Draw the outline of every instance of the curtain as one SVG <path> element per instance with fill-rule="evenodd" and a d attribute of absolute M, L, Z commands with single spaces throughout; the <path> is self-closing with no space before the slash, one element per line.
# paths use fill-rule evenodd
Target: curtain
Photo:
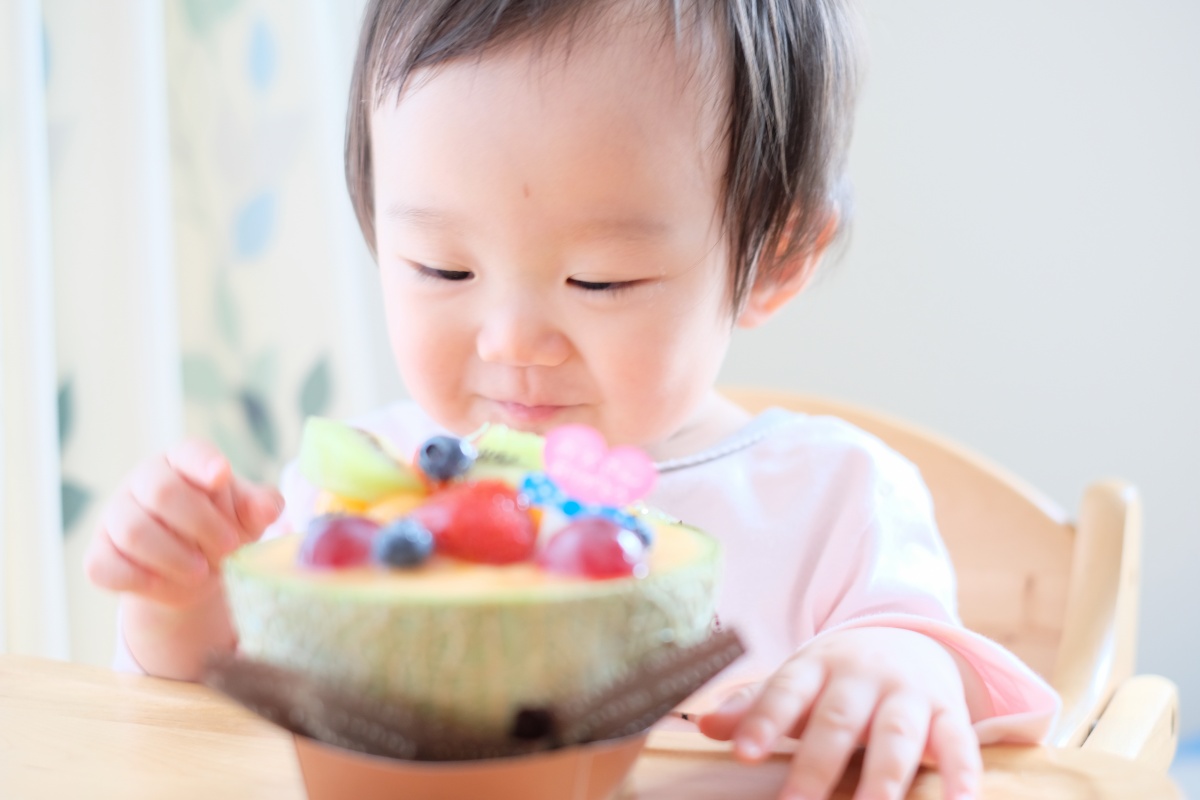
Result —
<path fill-rule="evenodd" d="M 213 440 L 247 478 L 272 483 L 295 445 L 302 420 L 308 414 L 345 415 L 376 405 L 396 390 L 395 380 L 375 365 L 385 364 L 372 267 L 349 206 L 341 175 L 342 124 L 361 0 L 8 0 L 0 7 L 0 437 L 0 650 L 107 664 L 114 641 L 115 598 L 87 584 L 80 565 L 106 499 L 138 462 L 187 435 Z"/>

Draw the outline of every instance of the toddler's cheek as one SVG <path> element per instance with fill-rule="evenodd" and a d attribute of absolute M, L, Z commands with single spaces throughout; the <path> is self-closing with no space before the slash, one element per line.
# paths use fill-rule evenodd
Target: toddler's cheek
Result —
<path fill-rule="evenodd" d="M 418 320 L 410 319 L 402 323 L 388 324 L 393 361 L 410 397 L 442 424 L 455 429 L 463 424 L 464 406 L 470 394 L 465 384 L 469 379 L 473 361 L 469 342 L 457 331 L 447 330 L 433 336 L 429 330 L 422 330 Z"/>

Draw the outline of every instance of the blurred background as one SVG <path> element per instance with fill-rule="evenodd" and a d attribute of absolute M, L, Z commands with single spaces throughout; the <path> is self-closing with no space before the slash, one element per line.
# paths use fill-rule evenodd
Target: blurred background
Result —
<path fill-rule="evenodd" d="M 213 439 L 248 477 L 274 481 L 307 413 L 352 415 L 404 394 L 385 347 L 372 265 L 351 213 L 341 174 L 342 127 L 360 0 L 1 0 L 0 22 L 0 649 L 106 665 L 113 651 L 115 602 L 83 579 L 80 562 L 104 499 L 137 462 L 188 433 Z M 857 207 L 850 239 L 814 287 L 770 326 L 738 336 L 724 373 L 725 382 L 794 388 L 873 407 L 941 432 L 1006 467 L 1073 512 L 1088 481 L 1116 475 L 1139 486 L 1146 505 L 1138 670 L 1166 675 L 1181 686 L 1184 735 L 1178 774 L 1200 750 L 1200 640 L 1194 620 L 1200 596 L 1200 261 L 1200 5 L 1182 0 L 959 3 L 955 0 L 865 1 L 871 58 L 852 154 Z"/>

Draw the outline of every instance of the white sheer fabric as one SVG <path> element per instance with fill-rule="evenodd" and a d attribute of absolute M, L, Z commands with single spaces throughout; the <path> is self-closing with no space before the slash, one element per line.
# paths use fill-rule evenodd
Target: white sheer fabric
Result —
<path fill-rule="evenodd" d="M 3 51 L 20 55 L 15 69 L 5 71 L 17 102 L 5 102 L 10 134 L 0 144 L 5 162 L 15 165 L 16 180 L 4 180 L 5 270 L 5 345 L 2 368 L 6 466 L 0 490 L 5 498 L 4 533 L 7 559 L 2 594 L 6 630 L 1 643 L 6 650 L 65 658 L 102 647 L 96 629 L 106 629 L 112 601 L 85 584 L 77 568 L 87 536 L 64 537 L 64 522 L 87 504 L 96 510 L 101 490 L 145 453 L 181 436 L 182 400 L 172 250 L 162 8 L 160 2 L 129 0 L 103 4 L 23 1 L 8 6 Z"/>
<path fill-rule="evenodd" d="M 244 0 L 216 3 L 199 0 L 8 0 L 0 4 L 0 557 L 0 650 L 110 664 L 115 630 L 115 597 L 88 584 L 80 566 L 105 501 L 135 464 L 188 434 L 216 441 L 246 478 L 273 483 L 307 413 L 347 414 L 377 404 L 396 388 L 372 371 L 378 314 L 372 298 L 373 273 L 353 220 L 340 173 L 342 122 L 361 0 Z"/>
<path fill-rule="evenodd" d="M 69 652 L 58 496 L 58 452 L 55 432 L 53 290 L 51 266 L 49 176 L 42 83 L 43 54 L 39 5 L 33 0 L 18 0 L 0 5 L 0 235 L 0 491 L 0 649 L 62 658 Z"/>

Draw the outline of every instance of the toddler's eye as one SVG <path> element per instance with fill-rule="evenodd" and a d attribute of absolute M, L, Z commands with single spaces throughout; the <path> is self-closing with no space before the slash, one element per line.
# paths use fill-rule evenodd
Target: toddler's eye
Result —
<path fill-rule="evenodd" d="M 598 292 L 615 293 L 629 289 L 638 284 L 640 281 L 620 281 L 600 282 L 584 281 L 576 279 L 569 279 L 568 282 L 575 287 L 591 292 Z"/>
<path fill-rule="evenodd" d="M 434 280 L 457 281 L 462 281 L 467 280 L 472 277 L 472 273 L 468 271 L 437 269 L 418 264 L 413 264 L 417 272 L 422 277 Z"/>

